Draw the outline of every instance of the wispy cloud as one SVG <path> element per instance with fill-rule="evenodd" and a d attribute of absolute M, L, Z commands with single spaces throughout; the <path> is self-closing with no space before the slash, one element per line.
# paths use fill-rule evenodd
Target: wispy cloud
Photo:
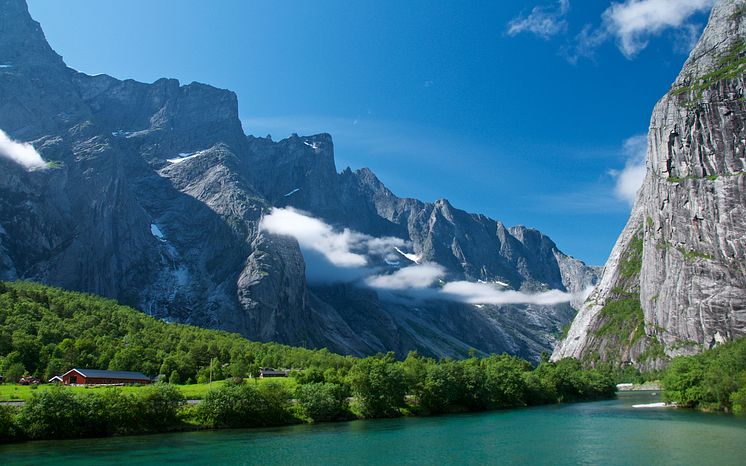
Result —
<path fill-rule="evenodd" d="M 364 282 L 372 288 L 392 293 L 396 298 L 427 299 L 444 300 L 472 304 L 489 304 L 493 305 L 520 304 L 553 305 L 572 301 L 573 296 L 569 293 L 558 290 L 550 290 L 542 292 L 532 293 L 504 289 L 501 285 L 466 281 L 461 280 L 448 282 L 442 281 L 446 275 L 445 269 L 438 264 L 427 263 L 403 268 L 393 273 L 369 277 Z M 438 288 L 437 284 L 443 285 Z"/>
<path fill-rule="evenodd" d="M 550 206 L 546 213 L 582 214 L 582 215 L 628 211 L 630 206 L 634 204 L 637 193 L 643 182 L 646 172 L 647 139 L 645 135 L 635 135 L 625 140 L 622 144 L 621 151 L 618 147 L 613 152 L 616 165 L 620 157 L 624 160 L 624 167 L 620 169 L 615 167 L 609 169 L 597 179 L 580 186 L 572 191 L 536 195 L 531 198 L 531 204 L 536 205 L 540 210 Z M 597 157 L 610 158 L 610 151 L 605 148 L 601 150 L 589 150 Z"/>
<path fill-rule="evenodd" d="M 448 299 L 474 304 L 491 304 L 495 305 L 510 304 L 524 304 L 553 305 L 572 301 L 572 294 L 558 290 L 552 290 L 536 293 L 527 293 L 519 291 L 509 290 L 499 290 L 495 286 L 484 283 L 478 283 L 463 281 L 458 281 L 445 284 L 441 291 L 441 295 Z"/>
<path fill-rule="evenodd" d="M 46 163 L 32 145 L 24 142 L 19 142 L 12 139 L 0 128 L 0 157 L 10 160 L 22 166 L 28 171 L 38 170 L 46 168 Z"/>
<path fill-rule="evenodd" d="M 435 281 L 443 278 L 446 273 L 445 269 L 440 265 L 431 263 L 411 266 L 400 269 L 390 274 L 378 275 L 366 278 L 365 283 L 371 287 L 375 288 L 393 290 L 420 289 L 430 287 Z"/>
<path fill-rule="evenodd" d="M 634 204 L 638 192 L 643 183 L 646 172 L 647 139 L 645 135 L 637 135 L 627 139 L 624 143 L 623 151 L 627 159 L 625 166 L 622 170 L 613 170 L 610 172 L 616 181 L 615 190 L 616 196 L 630 205 Z"/>
<path fill-rule="evenodd" d="M 581 58 L 592 58 L 599 46 L 609 41 L 615 41 L 619 49 L 627 58 L 632 59 L 647 46 L 651 38 L 670 30 L 675 32 L 674 51 L 682 53 L 689 52 L 699 37 L 702 25 L 691 21 L 693 15 L 708 11 L 717 0 L 626 0 L 622 2 L 614 2 L 603 12 L 598 25 L 586 24 L 569 44 L 561 48 L 560 52 L 570 63 L 575 63 Z M 553 5 L 542 5 L 534 7 L 528 15 L 522 15 L 512 19 L 508 24 L 508 35 L 513 36 L 526 32 L 548 39 L 567 32 L 569 26 L 566 18 L 570 8 L 569 0 L 561 0 Z"/>
<path fill-rule="evenodd" d="M 603 22 L 606 28 L 617 38 L 620 49 L 627 58 L 633 57 L 641 50 L 647 46 L 649 38 L 671 28 L 688 27 L 687 21 L 693 14 L 709 10 L 716 0 L 628 0 L 620 4 L 615 3 L 606 10 L 603 15 Z"/>
<path fill-rule="evenodd" d="M 694 46 L 701 30 L 701 26 L 689 20 L 695 14 L 708 11 L 716 0 L 627 0 L 622 3 L 613 3 L 603 12 L 600 25 L 596 27 L 587 24 L 576 37 L 572 46 L 564 48 L 563 52 L 570 62 L 575 62 L 580 58 L 591 58 L 599 46 L 609 40 L 615 40 L 621 52 L 629 59 L 633 58 L 648 45 L 650 38 L 669 30 L 677 31 L 678 40 L 675 41 L 675 51 L 686 53 Z M 686 40 L 680 40 L 683 36 Z"/>
<path fill-rule="evenodd" d="M 573 297 L 568 293 L 558 290 L 551 290 L 539 293 L 528 293 L 504 289 L 498 285 L 460 281 L 446 282 L 447 272 L 441 265 L 433 263 L 416 264 L 400 268 L 380 265 L 381 259 L 404 259 L 402 254 L 396 249 L 408 246 L 408 242 L 402 239 L 389 237 L 377 238 L 347 229 L 337 230 L 319 219 L 290 208 L 275 208 L 260 221 L 260 229 L 267 233 L 294 237 L 299 242 L 307 265 L 307 276 L 310 283 L 329 282 L 348 282 L 382 291 L 384 297 L 393 296 L 399 298 L 445 300 L 473 304 L 530 304 L 551 305 L 570 301 Z"/>
<path fill-rule="evenodd" d="M 295 237 L 304 250 L 313 251 L 321 255 L 332 265 L 343 268 L 356 268 L 368 266 L 368 256 L 376 256 L 392 259 L 400 258 L 395 248 L 403 248 L 407 246 L 407 242 L 399 238 L 391 237 L 378 238 L 356 232 L 346 228 L 340 231 L 335 230 L 332 226 L 318 219 L 291 208 L 273 208 L 268 215 L 264 216 L 260 222 L 260 230 L 275 234 Z"/>
<path fill-rule="evenodd" d="M 512 19 L 508 24 L 507 35 L 514 36 L 526 32 L 548 39 L 566 30 L 567 26 L 566 20 L 564 19 L 570 8 L 569 0 L 559 0 L 556 4 L 544 6 L 535 6 L 528 15 L 521 15 Z"/>

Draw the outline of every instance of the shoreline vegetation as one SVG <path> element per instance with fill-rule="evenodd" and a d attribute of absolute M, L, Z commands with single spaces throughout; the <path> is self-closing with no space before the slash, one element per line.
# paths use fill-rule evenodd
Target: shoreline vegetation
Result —
<path fill-rule="evenodd" d="M 693 356 L 679 357 L 674 358 L 665 371 L 661 380 L 664 390 L 664 399 L 679 407 L 695 409 L 701 411 L 719 411 L 737 414 L 746 414 L 746 338 L 740 338 Z"/>
<path fill-rule="evenodd" d="M 543 362 L 535 368 L 525 361 L 509 355 L 496 355 L 481 359 L 435 361 L 412 354 L 403 361 L 397 361 L 391 353 L 360 359 L 343 379 L 330 383 L 320 371 L 312 369 L 295 373 L 294 384 L 284 381 L 231 378 L 207 392 L 197 405 L 188 404 L 178 386 L 161 382 L 127 391 L 119 387 L 81 390 L 59 385 L 35 391 L 22 407 L 0 405 L 0 442 L 7 443 L 29 440 L 101 437 L 207 429 L 266 427 L 297 424 L 408 416 L 421 416 L 494 410 L 546 404 L 612 398 L 616 389 L 610 378 L 594 370 L 583 370 L 578 361 L 569 359 L 555 363 Z"/>
<path fill-rule="evenodd" d="M 439 361 L 412 353 L 401 362 L 392 353 L 363 358 L 337 355 L 324 350 L 310 350 L 271 343 L 255 343 L 235 334 L 163 322 L 110 300 L 26 282 L 0 283 L 0 369 L 8 382 L 27 374 L 46 380 L 76 366 L 136 371 L 153 376 L 161 374 L 164 382 L 145 387 L 85 389 L 65 387 L 36 388 L 23 406 L 0 406 L 0 441 L 90 437 L 204 428 L 257 427 L 366 418 L 427 415 L 488 410 L 613 397 L 615 391 L 614 380 L 600 370 L 584 370 L 579 361 L 567 359 L 553 364 L 545 359 L 536 367 L 517 357 L 503 355 Z M 179 386 L 188 387 L 214 380 L 226 380 L 205 393 L 198 405 L 188 404 Z M 256 380 L 260 367 L 293 368 L 289 381 Z"/>
<path fill-rule="evenodd" d="M 411 352 L 402 362 L 392 353 L 360 358 L 270 343 L 255 343 L 235 334 L 163 322 L 110 300 L 25 282 L 0 283 L 0 367 L 9 382 L 28 374 L 46 379 L 76 366 L 138 371 L 152 376 L 163 374 L 157 384 L 141 387 L 89 388 L 57 386 L 33 389 L 23 406 L 0 405 L 0 443 L 29 440 L 96 437 L 203 429 L 258 427 L 405 416 L 421 416 L 494 410 L 557 403 L 595 400 L 615 397 L 616 383 L 623 381 L 645 382 L 651 375 L 607 368 L 589 369 L 573 358 L 551 363 L 545 356 L 536 367 L 523 359 L 503 354 L 457 360 L 435 360 Z M 256 379 L 260 367 L 293 368 L 289 379 Z M 678 391 L 665 390 L 664 396 L 683 407 L 701 407 L 675 398 Z M 675 374 L 685 374 L 689 364 L 676 363 L 672 364 Z M 665 386 L 678 387 L 667 371 L 663 378 Z M 717 354 L 730 354 L 730 347 L 746 349 L 742 344 L 727 346 Z M 188 398 L 202 398 L 198 404 L 186 404 Z"/>

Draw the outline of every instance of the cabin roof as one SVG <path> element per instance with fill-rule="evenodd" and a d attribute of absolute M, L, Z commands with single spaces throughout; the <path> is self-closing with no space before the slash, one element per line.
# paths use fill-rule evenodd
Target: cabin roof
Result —
<path fill-rule="evenodd" d="M 274 375 L 278 375 L 283 374 L 281 375 L 286 375 L 290 372 L 288 370 L 284 370 L 266 369 L 261 369 L 260 372 L 261 374 Z"/>
<path fill-rule="evenodd" d="M 115 371 L 95 369 L 81 369 L 75 368 L 62 375 L 63 377 L 73 371 L 78 373 L 87 378 L 110 378 L 117 379 L 140 380 L 150 380 L 150 378 L 139 372 L 123 371 Z"/>

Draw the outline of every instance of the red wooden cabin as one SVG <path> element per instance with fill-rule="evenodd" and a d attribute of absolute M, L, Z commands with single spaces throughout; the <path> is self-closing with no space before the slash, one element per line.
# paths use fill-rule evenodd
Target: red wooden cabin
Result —
<path fill-rule="evenodd" d="M 147 384 L 151 383 L 151 379 L 143 374 L 138 372 L 122 371 L 115 371 L 91 369 L 72 369 L 61 376 L 63 385 L 108 385 L 131 384 Z"/>

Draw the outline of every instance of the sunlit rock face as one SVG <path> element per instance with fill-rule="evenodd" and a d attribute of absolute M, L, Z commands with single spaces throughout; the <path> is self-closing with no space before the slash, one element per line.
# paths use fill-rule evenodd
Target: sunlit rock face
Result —
<path fill-rule="evenodd" d="M 670 90 L 655 106 L 648 135 L 647 173 L 628 223 L 618 240 L 607 264 L 600 284 L 580 311 L 567 336 L 554 353 L 554 358 L 572 356 L 592 361 L 605 360 L 631 363 L 643 368 L 661 368 L 671 356 L 695 353 L 746 334 L 746 136 L 745 121 L 746 111 L 744 74 L 746 70 L 746 2 L 739 0 L 717 2 L 705 31 Z M 615 318 L 609 310 L 609 303 L 627 299 L 631 296 L 639 302 L 638 322 L 621 333 L 608 331 L 607 327 Z"/>
<path fill-rule="evenodd" d="M 320 219 L 340 231 L 346 228 L 374 237 L 399 237 L 406 245 L 395 259 L 370 265 L 383 274 L 422 262 L 438 262 L 449 280 L 480 281 L 507 289 L 528 291 L 559 290 L 578 294 L 596 281 L 596 270 L 562 253 L 550 239 L 538 231 L 522 227 L 507 228 L 498 221 L 456 209 L 446 200 L 429 203 L 395 197 L 369 170 L 337 172 L 331 135 L 295 136 L 279 141 L 245 135 L 239 119 L 236 94 L 199 83 L 184 85 L 170 78 L 148 84 L 101 75 L 89 76 L 68 68 L 47 43 L 40 25 L 32 20 L 23 0 L 0 0 L 0 129 L 17 141 L 30 142 L 50 166 L 34 171 L 0 157 L 0 280 L 27 279 L 115 298 L 158 318 L 237 332 L 256 340 L 278 342 L 360 355 L 393 351 L 402 356 L 412 349 L 431 356 L 465 356 L 473 349 L 480 353 L 507 352 L 537 359 L 542 351 L 550 351 L 562 327 L 576 314 L 568 302 L 552 305 L 480 305 L 442 300 L 405 301 L 387 298 L 372 289 L 350 281 L 324 282 L 307 275 L 307 262 L 295 238 L 268 234 L 259 225 L 272 207 L 293 207 Z"/>

